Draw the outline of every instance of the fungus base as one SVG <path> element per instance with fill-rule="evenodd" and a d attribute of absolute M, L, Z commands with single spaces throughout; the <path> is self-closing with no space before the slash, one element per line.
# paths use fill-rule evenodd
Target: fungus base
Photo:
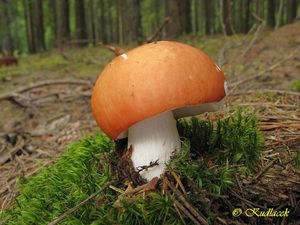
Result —
<path fill-rule="evenodd" d="M 166 112 L 153 117 L 149 118 L 138 123 L 129 128 L 128 137 L 128 146 L 132 146 L 133 150 L 132 157 L 133 166 L 137 169 L 149 166 L 152 162 L 153 163 L 157 161 L 158 165 L 149 168 L 141 171 L 140 174 L 141 176 L 149 181 L 155 177 L 159 177 L 165 170 L 166 166 L 166 162 L 168 162 L 172 154 L 176 149 L 180 149 L 180 140 L 175 120 L 172 111 Z"/>

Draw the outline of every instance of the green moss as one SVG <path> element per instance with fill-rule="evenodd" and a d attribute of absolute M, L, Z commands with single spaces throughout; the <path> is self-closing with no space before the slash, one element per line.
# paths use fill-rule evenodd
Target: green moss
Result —
<path fill-rule="evenodd" d="M 111 179 L 108 162 L 98 157 L 96 153 L 110 154 L 111 149 L 113 149 L 113 142 L 104 135 L 98 134 L 97 136 L 85 138 L 79 142 L 71 145 L 64 156 L 52 166 L 48 168 L 42 168 L 38 174 L 28 179 L 21 178 L 19 183 L 20 185 L 21 195 L 16 198 L 16 203 L 13 208 L 5 213 L 6 224 L 47 224 L 63 213 L 67 209 L 73 207 L 98 189 Z M 65 220 L 63 224 L 74 224 L 74 221 L 88 221 L 93 213 L 93 208 L 90 206 L 85 206 L 77 211 Z M 83 224 L 82 222 L 78 223 Z"/>
<path fill-rule="evenodd" d="M 110 139 L 101 134 L 85 138 L 78 142 L 71 145 L 65 155 L 53 165 L 46 168 L 42 168 L 38 174 L 27 179 L 20 178 L 20 194 L 16 199 L 14 206 L 0 215 L 7 225 L 17 224 L 47 224 L 55 219 L 67 210 L 73 207 L 110 181 L 117 187 L 124 189 L 124 184 L 117 179 L 113 170 L 111 162 L 116 162 L 112 152 L 114 144 Z M 237 172 L 235 164 L 250 171 L 257 161 L 263 142 L 260 134 L 256 127 L 255 118 L 251 116 L 244 116 L 238 111 L 227 119 L 216 122 L 204 121 L 195 118 L 190 121 L 183 120 L 178 123 L 178 127 L 182 136 L 183 144 L 182 150 L 177 152 L 168 165 L 168 170 L 174 170 L 180 175 L 182 180 L 188 179 L 196 184 L 199 189 L 205 189 L 209 192 L 220 194 L 225 191 L 228 186 L 234 185 L 233 174 Z M 61 224 L 124 224 L 133 225 L 144 224 L 148 225 L 163 224 L 183 224 L 173 205 L 173 196 L 167 192 L 163 194 L 154 192 L 145 197 L 138 195 L 131 197 L 122 200 L 118 208 L 114 207 L 114 203 L 118 200 L 118 193 L 110 189 L 106 188 L 93 200 L 66 218 Z M 192 191 L 186 194 L 191 203 L 199 204 L 196 192 Z M 208 211 L 206 215 L 213 224 L 214 214 Z M 193 223 L 183 216 L 187 224 Z"/>
<path fill-rule="evenodd" d="M 164 195 L 153 192 L 144 198 L 139 196 L 122 201 L 122 207 L 118 209 L 113 207 L 113 203 L 117 198 L 111 198 L 109 204 L 103 204 L 98 210 L 97 219 L 92 223 L 93 225 L 108 224 L 113 224 L 136 225 L 142 224 L 146 225 L 177 224 L 182 224 L 173 206 L 173 201 L 171 195 L 165 193 Z"/>
<path fill-rule="evenodd" d="M 222 165 L 227 161 L 231 164 L 243 164 L 249 168 L 250 168 L 258 161 L 263 144 L 263 138 L 262 134 L 258 129 L 256 125 L 256 120 L 255 116 L 243 116 L 241 111 L 239 109 L 232 115 L 228 119 L 220 120 L 216 123 L 209 121 L 203 121 L 193 117 L 191 120 L 182 120 L 178 123 L 179 135 L 190 140 L 191 148 L 191 158 L 198 158 L 208 154 L 218 165 Z"/>
<path fill-rule="evenodd" d="M 292 82 L 290 86 L 290 90 L 300 92 L 300 80 L 296 80 Z"/>
<path fill-rule="evenodd" d="M 292 163 L 295 168 L 300 169 L 300 152 L 298 152 L 293 156 L 292 161 Z"/>
<path fill-rule="evenodd" d="M 181 120 L 178 124 L 180 135 L 185 138 L 184 144 L 184 148 L 175 155 L 169 164 L 169 169 L 177 171 L 182 177 L 188 177 L 192 180 L 200 187 L 208 190 L 213 193 L 220 194 L 222 190 L 233 184 L 233 174 L 237 172 L 237 164 L 240 171 L 249 172 L 258 161 L 260 157 L 261 150 L 264 144 L 262 134 L 258 129 L 256 125 L 256 120 L 254 116 L 243 116 L 239 109 L 234 115 L 224 120 L 220 120 L 216 123 L 209 121 L 205 121 L 194 118 L 190 120 Z"/>

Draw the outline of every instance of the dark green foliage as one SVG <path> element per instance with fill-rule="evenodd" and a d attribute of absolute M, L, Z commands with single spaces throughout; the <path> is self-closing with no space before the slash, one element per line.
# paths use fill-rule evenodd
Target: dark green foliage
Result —
<path fill-rule="evenodd" d="M 191 179 L 199 188 L 203 188 L 213 193 L 220 194 L 223 189 L 234 183 L 232 179 L 234 170 L 227 168 L 224 166 L 214 166 L 214 168 L 209 168 L 207 164 L 202 160 L 193 160 L 190 153 L 189 148 L 188 141 L 184 141 L 184 147 L 179 151 L 176 154 L 169 163 L 168 168 L 170 170 L 174 170 L 182 176 L 180 177 L 187 177 Z"/>
<path fill-rule="evenodd" d="M 232 176 L 236 171 L 232 165 L 239 165 L 239 169 L 249 171 L 259 159 L 261 150 L 263 146 L 263 138 L 261 133 L 256 126 L 256 120 L 254 116 L 243 116 L 239 109 L 234 115 L 224 120 L 221 120 L 216 123 L 209 121 L 204 121 L 193 117 L 190 121 L 182 120 L 178 123 L 178 127 L 181 137 L 185 138 L 184 147 L 175 156 L 171 161 L 169 165 L 169 169 L 177 171 L 181 176 L 190 178 L 200 187 L 215 193 L 220 194 L 222 190 L 233 183 Z M 211 165 L 207 165 L 209 161 Z"/>
<path fill-rule="evenodd" d="M 293 157 L 292 162 L 293 160 L 293 166 L 298 169 L 300 169 L 300 152 L 297 152 Z"/>
<path fill-rule="evenodd" d="M 216 123 L 209 121 L 203 121 L 193 117 L 190 121 L 182 120 L 178 123 L 178 129 L 181 137 L 187 138 L 190 142 L 190 153 L 192 158 L 196 159 L 206 154 L 210 155 L 219 164 L 223 164 L 228 160 L 230 164 L 245 164 L 249 169 L 258 161 L 261 150 L 263 146 L 263 138 L 256 125 L 256 118 L 253 116 L 242 116 L 241 112 L 237 110 L 234 115 L 224 120 L 221 120 Z"/>
<path fill-rule="evenodd" d="M 112 166 L 116 160 L 113 155 L 114 143 L 104 135 L 99 134 L 86 138 L 70 146 L 66 154 L 52 166 L 41 169 L 38 174 L 27 179 L 20 178 L 20 194 L 17 198 L 14 207 L 0 215 L 7 225 L 18 224 L 47 224 L 55 219 L 67 210 L 73 207 L 93 193 L 106 185 L 108 181 L 112 181 L 114 186 L 124 189 L 124 185 L 116 179 Z M 239 111 L 236 114 L 227 119 L 214 123 L 193 118 L 190 122 L 182 121 L 177 125 L 183 138 L 183 145 L 182 150 L 177 152 L 168 165 L 168 170 L 174 170 L 180 175 L 182 180 L 190 180 L 200 189 L 219 194 L 227 187 L 233 184 L 233 174 L 238 171 L 232 165 L 238 164 L 243 167 L 253 166 L 258 159 L 262 141 L 261 135 L 256 128 L 254 117 L 243 116 Z M 114 206 L 120 194 L 107 187 L 93 200 L 67 217 L 61 224 L 91 224 L 95 225 L 102 224 L 148 225 L 173 224 L 182 224 L 181 220 L 173 205 L 173 197 L 169 193 L 161 194 L 154 192 L 145 197 L 140 195 L 124 198 L 119 201 L 118 207 Z M 199 196 L 193 196 L 196 192 L 191 192 L 186 195 L 192 203 L 201 206 L 197 199 Z M 207 214 L 213 222 L 214 215 L 208 211 Z M 192 223 L 185 218 L 187 224 Z"/>
<path fill-rule="evenodd" d="M 290 86 L 290 88 L 293 92 L 294 91 L 300 92 L 300 80 L 296 80 L 292 82 Z"/>

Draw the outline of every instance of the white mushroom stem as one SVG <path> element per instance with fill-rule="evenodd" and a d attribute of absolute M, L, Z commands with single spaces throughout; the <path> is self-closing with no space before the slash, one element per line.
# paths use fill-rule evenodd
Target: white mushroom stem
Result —
<path fill-rule="evenodd" d="M 180 148 L 180 140 L 175 120 L 172 111 L 166 112 L 139 122 L 128 129 L 128 146 L 132 146 L 133 150 L 131 159 L 136 170 L 145 166 L 149 166 L 152 162 L 153 163 L 157 161 L 158 165 L 149 168 L 140 172 L 140 175 L 144 178 L 149 181 L 155 177 L 159 178 L 161 174 L 165 171 L 166 165 L 170 158 L 172 154 L 175 150 Z"/>

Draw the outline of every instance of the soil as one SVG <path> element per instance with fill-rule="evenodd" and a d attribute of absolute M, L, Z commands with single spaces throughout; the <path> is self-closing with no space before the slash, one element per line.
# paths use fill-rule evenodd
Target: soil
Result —
<path fill-rule="evenodd" d="M 291 206 L 300 212 L 300 170 L 295 168 L 292 164 L 292 158 L 295 153 L 300 151 L 300 92 L 290 92 L 289 87 L 293 80 L 299 79 L 300 65 L 300 22 L 282 27 L 274 31 L 263 31 L 251 36 L 244 41 L 231 43 L 231 47 L 225 50 L 225 56 L 227 63 L 223 66 L 228 82 L 234 84 L 241 80 L 251 78 L 246 82 L 242 83 L 237 86 L 233 85 L 233 89 L 226 100 L 226 107 L 218 113 L 203 114 L 204 118 L 215 119 L 226 116 L 235 106 L 240 106 L 246 109 L 250 113 L 254 113 L 258 115 L 260 129 L 265 133 L 266 145 L 261 162 L 257 169 L 258 177 L 253 177 L 252 183 L 244 186 L 243 196 L 249 199 L 260 198 L 261 202 L 271 206 Z M 31 89 L 20 94 L 16 93 L 11 97 L 0 101 L 0 209 L 8 208 L 18 193 L 16 182 L 19 176 L 29 176 L 35 173 L 41 166 L 53 163 L 57 157 L 61 155 L 68 144 L 79 139 L 84 135 L 93 133 L 98 129 L 91 114 L 90 105 L 90 93 L 93 86 L 86 84 L 53 84 Z M 3 78 L 0 82 L 0 90 L 12 92 L 33 82 L 45 81 L 59 78 L 46 71 L 47 77 L 40 74 L 31 74 L 30 79 L 20 76 L 7 79 Z M 98 75 L 90 74 L 84 78 L 92 84 Z M 70 79 L 69 73 L 59 79 Z M 266 71 L 260 76 L 250 79 L 262 71 Z M 278 62 L 278 66 L 273 69 L 268 69 Z M 286 60 L 282 60 L 291 53 L 293 54 Z M 252 39 L 255 38 L 255 43 L 250 45 Z M 242 56 L 248 46 L 250 49 Z"/>

